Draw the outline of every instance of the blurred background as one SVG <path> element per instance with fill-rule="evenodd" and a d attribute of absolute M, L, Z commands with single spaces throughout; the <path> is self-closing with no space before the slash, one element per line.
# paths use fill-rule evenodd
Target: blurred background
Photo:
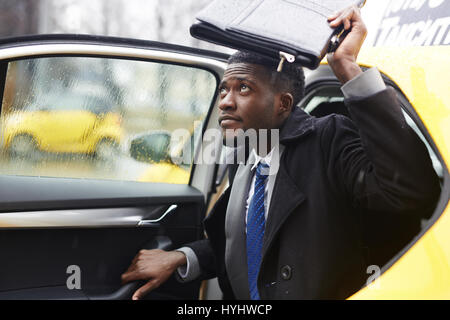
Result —
<path fill-rule="evenodd" d="M 18 36 L 32 34 L 55 33 L 74 33 L 102 35 L 160 41 L 231 53 L 231 51 L 226 48 L 210 44 L 193 38 L 189 33 L 189 28 L 195 20 L 195 15 L 213 0 L 0 0 L 0 37 Z M 362 12 L 363 16 L 369 30 L 365 45 L 372 45 L 377 35 L 382 29 L 384 15 L 388 6 L 395 7 L 395 3 L 401 6 L 408 4 L 408 0 L 398 0 L 394 1 L 384 0 L 368 0 Z M 410 17 L 416 14 L 417 9 L 407 13 Z M 397 12 L 399 8 L 390 8 Z M 441 0 L 434 0 L 434 2 L 444 2 Z"/>
<path fill-rule="evenodd" d="M 195 15 L 213 0 L 0 0 L 0 37 L 18 36 L 31 34 L 62 33 L 92 34 L 160 41 L 231 53 L 229 49 L 204 42 L 190 37 L 189 28 L 195 20 Z M 450 0 L 368 0 L 361 12 L 369 31 L 364 46 L 446 45 L 450 44 Z"/>
<path fill-rule="evenodd" d="M 226 51 L 226 48 L 211 45 L 193 38 L 189 33 L 189 27 L 195 20 L 195 14 L 212 0 L 61 0 L 0 0 L 0 37 L 18 36 L 32 34 L 61 33 L 73 33 L 103 35 L 134 38 L 148 40 L 153 40 L 222 51 Z"/>
<path fill-rule="evenodd" d="M 18 36 L 31 34 L 62 33 L 92 34 L 160 41 L 231 53 L 227 48 L 213 45 L 193 38 L 189 33 L 189 27 L 195 20 L 195 15 L 213 0 L 0 0 L 0 37 Z M 450 44 L 449 21 L 450 0 L 368 0 L 361 12 L 369 31 L 364 46 L 445 45 Z"/>

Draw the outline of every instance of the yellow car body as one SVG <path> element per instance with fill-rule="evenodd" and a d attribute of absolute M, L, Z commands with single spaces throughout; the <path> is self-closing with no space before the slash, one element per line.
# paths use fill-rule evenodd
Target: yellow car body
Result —
<path fill-rule="evenodd" d="M 90 154 L 94 153 L 99 142 L 105 140 L 120 144 L 122 135 L 121 118 L 120 114 L 111 112 L 99 115 L 86 110 L 55 110 L 47 111 L 43 110 L 31 111 L 24 110 L 11 113 L 5 117 L 2 126 L 3 130 L 4 148 L 10 150 L 14 140 L 20 137 L 28 137 L 33 140 L 34 145 L 38 150 L 53 153 L 77 153 Z"/>
<path fill-rule="evenodd" d="M 376 66 L 383 73 L 393 80 L 410 102 L 432 138 L 447 168 L 450 167 L 450 92 L 449 88 L 450 68 L 448 61 L 450 54 L 450 46 L 431 46 L 427 47 L 413 47 L 369 48 L 362 51 L 359 56 L 359 63 L 366 67 Z M 444 178 L 444 185 L 436 211 L 431 219 L 431 226 L 427 228 L 412 241 L 404 254 L 394 258 L 392 265 L 381 273 L 380 277 L 352 296 L 351 299 L 450 299 L 450 224 L 449 191 Z M 443 170 L 448 173 L 448 169 Z"/>
<path fill-rule="evenodd" d="M 140 176 L 139 181 L 142 182 L 166 183 L 177 184 L 188 184 L 190 177 L 190 172 L 189 168 L 184 168 L 171 163 L 158 163 L 152 165 L 144 174 Z"/>

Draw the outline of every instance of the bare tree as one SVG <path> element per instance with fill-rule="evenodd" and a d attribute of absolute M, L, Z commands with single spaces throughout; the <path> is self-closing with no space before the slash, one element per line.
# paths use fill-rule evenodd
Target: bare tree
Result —
<path fill-rule="evenodd" d="M 192 46 L 200 48 L 213 49 L 227 52 L 226 48 L 213 45 L 205 41 L 201 41 L 190 36 L 189 31 L 191 24 L 195 22 L 195 15 L 213 0 L 76 0 L 0 0 L 0 37 L 40 33 L 79 33 L 125 37 L 154 40 Z"/>
<path fill-rule="evenodd" d="M 0 37 L 13 36 L 38 33 L 39 17 L 39 1 L 27 0 L 14 0 L 16 1 L 0 0 Z"/>

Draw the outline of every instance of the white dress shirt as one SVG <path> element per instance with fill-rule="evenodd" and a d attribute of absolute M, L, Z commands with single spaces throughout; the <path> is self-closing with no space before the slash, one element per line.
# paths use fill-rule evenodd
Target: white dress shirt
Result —
<path fill-rule="evenodd" d="M 246 203 L 246 218 L 245 220 L 247 224 L 248 210 L 251 202 L 253 198 L 254 192 L 254 188 L 256 180 L 256 176 L 255 172 L 257 167 L 260 162 L 268 165 L 270 169 L 269 174 L 265 183 L 264 201 L 265 213 L 265 218 L 267 221 L 268 214 L 268 210 L 270 206 L 270 202 L 274 187 L 277 173 L 277 170 L 274 170 L 274 162 L 273 164 L 274 153 L 278 151 L 275 147 L 271 152 L 264 157 L 259 156 L 255 150 L 255 149 L 252 150 L 253 156 L 255 160 L 254 164 L 251 169 L 253 176 L 250 188 L 248 197 Z M 284 145 L 279 145 L 279 154 L 278 159 L 275 159 L 275 162 L 279 160 L 284 149 Z"/>
<path fill-rule="evenodd" d="M 341 87 L 343 94 L 346 99 L 354 97 L 361 97 L 373 95 L 387 88 L 378 69 L 375 67 L 364 72 L 348 82 Z M 200 276 L 201 272 L 200 266 L 197 257 L 192 249 L 187 247 L 183 247 L 177 250 L 183 252 L 186 256 L 187 260 L 187 264 L 177 269 L 180 280 L 184 282 L 193 280 Z M 274 174 L 270 173 L 265 186 L 265 214 L 266 220 L 269 213 L 267 208 L 270 208 L 270 202 L 276 178 L 277 169 Z M 254 153 L 256 159 L 255 164 L 252 168 L 253 171 L 260 161 L 267 164 L 272 168 L 273 150 L 265 157 L 261 157 Z M 249 205 L 253 196 L 254 192 L 255 175 L 253 175 L 252 182 L 246 204 L 246 220 Z M 284 146 L 280 145 L 280 157 Z"/>

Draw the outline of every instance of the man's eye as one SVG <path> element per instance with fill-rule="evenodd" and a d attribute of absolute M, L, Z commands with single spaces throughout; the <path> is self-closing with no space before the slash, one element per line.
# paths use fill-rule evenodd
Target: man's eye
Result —
<path fill-rule="evenodd" d="M 246 92 L 250 91 L 250 88 L 246 85 L 245 84 L 241 84 L 240 89 L 241 92 Z"/>
<path fill-rule="evenodd" d="M 219 88 L 219 94 L 222 95 L 226 94 L 227 93 L 227 89 L 223 87 L 221 88 Z"/>

